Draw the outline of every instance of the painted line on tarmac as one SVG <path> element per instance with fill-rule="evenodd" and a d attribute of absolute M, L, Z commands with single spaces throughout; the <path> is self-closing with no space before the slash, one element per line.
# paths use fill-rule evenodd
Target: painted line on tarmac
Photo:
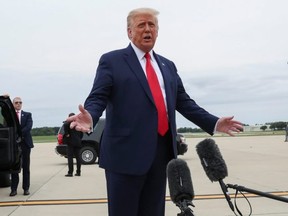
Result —
<path fill-rule="evenodd" d="M 75 199 L 55 200 L 36 200 L 16 201 L 8 201 L 0 202 L 0 207 L 17 206 L 26 206 L 47 205 L 70 205 L 91 204 L 107 204 L 108 201 L 107 198 L 102 198 L 98 199 Z M 220 199 L 225 199 L 225 196 L 222 194 L 208 194 L 206 195 L 198 195 L 194 197 L 194 200 L 201 200 Z M 277 196 L 288 196 L 288 191 L 279 191 L 277 192 L 268 192 L 268 194 L 271 194 Z M 261 196 L 250 193 L 242 193 L 244 194 L 246 198 L 261 197 Z M 241 194 L 238 194 L 237 199 L 245 198 L 241 195 Z M 171 197 L 167 196 L 165 201 L 171 201 Z M 235 197 L 235 194 L 230 194 L 231 198 Z"/>
<path fill-rule="evenodd" d="M 8 202 L 10 201 L 2 202 L 0 202 L 0 207 L 3 206 L 23 206 L 42 205 L 64 205 L 83 204 L 100 204 L 107 203 L 108 200 L 106 199 L 68 199 L 64 200 L 35 200 L 17 201 Z"/>

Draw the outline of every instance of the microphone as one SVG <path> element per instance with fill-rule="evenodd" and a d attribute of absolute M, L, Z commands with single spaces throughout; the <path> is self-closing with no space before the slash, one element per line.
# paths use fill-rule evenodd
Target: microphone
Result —
<path fill-rule="evenodd" d="M 196 145 L 196 150 L 199 157 L 204 170 L 209 179 L 213 182 L 218 181 L 227 201 L 231 210 L 234 212 L 234 207 L 231 201 L 231 199 L 227 189 L 227 187 L 223 181 L 223 180 L 227 175 L 228 177 L 228 170 L 225 162 L 223 158 L 217 145 L 216 145 L 214 140 L 212 139 L 207 138 Z"/>
<path fill-rule="evenodd" d="M 193 216 L 193 212 L 189 207 L 190 205 L 194 207 L 192 201 L 194 198 L 194 192 L 192 184 L 191 175 L 189 168 L 187 164 L 184 160 L 180 159 L 173 159 L 168 163 L 167 168 L 167 174 L 171 200 L 179 207 L 181 211 L 182 212 L 178 214 L 178 216 L 182 215 L 189 216 L 189 215 Z"/>

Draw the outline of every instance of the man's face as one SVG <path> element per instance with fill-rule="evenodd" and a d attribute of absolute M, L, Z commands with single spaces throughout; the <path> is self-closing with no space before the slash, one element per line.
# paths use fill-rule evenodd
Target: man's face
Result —
<path fill-rule="evenodd" d="M 156 19 L 153 15 L 147 14 L 140 14 L 135 17 L 132 21 L 130 26 L 129 26 L 127 30 L 129 38 L 137 47 L 146 53 L 153 49 L 155 43 L 158 35 L 158 24 Z"/>
<path fill-rule="evenodd" d="M 15 98 L 13 101 L 13 105 L 16 111 L 17 110 L 21 110 L 22 106 L 22 102 L 21 98 Z"/>

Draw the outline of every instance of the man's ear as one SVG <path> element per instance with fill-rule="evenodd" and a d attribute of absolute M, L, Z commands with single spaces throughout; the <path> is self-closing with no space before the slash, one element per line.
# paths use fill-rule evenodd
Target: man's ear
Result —
<path fill-rule="evenodd" d="M 130 28 L 127 28 L 127 34 L 129 39 L 131 40 L 132 38 L 132 32 Z"/>

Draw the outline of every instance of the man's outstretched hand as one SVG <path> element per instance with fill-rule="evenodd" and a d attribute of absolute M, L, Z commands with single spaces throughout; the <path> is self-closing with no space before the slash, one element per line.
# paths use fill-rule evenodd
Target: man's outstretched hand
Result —
<path fill-rule="evenodd" d="M 87 110 L 84 109 L 83 104 L 82 106 L 80 103 L 79 108 L 80 113 L 67 118 L 67 120 L 65 121 L 71 122 L 70 127 L 71 129 L 74 128 L 78 131 L 85 132 L 91 132 L 93 126 L 93 122 L 92 118 L 90 114 Z"/>
<path fill-rule="evenodd" d="M 234 136 L 233 132 L 237 132 L 238 133 L 243 130 L 243 127 L 241 122 L 233 120 L 234 116 L 230 117 L 223 117 L 219 119 L 217 123 L 216 130 L 218 132 L 222 132 L 227 134 L 231 136 Z"/>

